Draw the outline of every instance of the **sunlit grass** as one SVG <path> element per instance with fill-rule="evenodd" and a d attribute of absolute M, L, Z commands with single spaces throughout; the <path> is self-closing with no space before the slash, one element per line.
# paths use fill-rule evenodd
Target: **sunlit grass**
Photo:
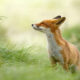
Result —
<path fill-rule="evenodd" d="M 18 80 L 54 80 L 52 79 L 57 80 L 78 80 L 80 79 L 79 74 L 80 73 L 72 74 L 70 71 L 66 72 L 58 63 L 55 67 L 54 65 L 54 69 L 51 65 L 50 62 L 48 55 L 47 49 L 45 47 L 34 45 L 31 46 L 27 45 L 22 45 L 24 44 L 20 45 L 6 44 L 4 45 L 0 45 L 0 80 L 15 80 L 13 79 Z M 69 30 L 68 29 L 64 32 L 62 33 L 64 33 L 64 37 L 68 39 L 68 41 L 71 37 L 72 36 L 68 36 L 72 34 L 73 31 L 74 33 L 74 30 L 77 31 L 76 33 L 75 31 L 75 35 L 79 34 L 78 33 L 78 29 L 76 27 L 75 29 L 73 28 Z M 75 37 L 78 39 L 78 36 Z M 69 35 L 67 34 L 68 32 L 69 34 Z"/>
<path fill-rule="evenodd" d="M 0 59 L 1 59 L 0 68 L 0 80 L 15 80 L 13 79 L 18 80 L 54 80 L 52 79 L 57 80 L 75 80 L 75 79 L 80 77 L 76 74 L 72 74 L 71 72 L 67 72 L 63 70 L 61 66 L 58 64 L 54 67 L 55 68 L 51 67 L 51 65 L 47 55 L 48 55 L 48 54 L 45 49 L 46 48 L 41 48 L 38 46 L 34 48 L 33 46 L 24 48 L 25 47 L 19 47 L 21 48 L 14 46 L 14 47 L 12 46 L 10 47 L 5 47 L 0 49 L 0 54 L 1 58 Z"/>

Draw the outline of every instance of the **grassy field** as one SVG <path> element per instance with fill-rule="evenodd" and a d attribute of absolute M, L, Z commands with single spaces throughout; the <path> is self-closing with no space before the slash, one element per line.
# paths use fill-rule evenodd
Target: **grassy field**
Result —
<path fill-rule="evenodd" d="M 61 66 L 58 64 L 53 68 L 52 68 L 48 57 L 48 53 L 46 49 L 46 48 L 39 46 L 32 45 L 32 46 L 19 45 L 15 45 L 10 43 L 7 41 L 1 41 L 0 44 L 0 80 L 80 80 L 80 76 L 79 73 L 73 74 L 71 72 L 67 72 L 63 70 Z M 76 25 L 77 26 L 69 29 L 65 29 L 67 30 L 63 31 L 63 35 L 66 39 L 75 44 L 80 48 L 80 37 L 79 33 L 80 27 L 79 27 Z M 3 34 L 4 38 L 5 36 L 5 34 Z M 1 33 L 0 34 L 2 35 Z"/>

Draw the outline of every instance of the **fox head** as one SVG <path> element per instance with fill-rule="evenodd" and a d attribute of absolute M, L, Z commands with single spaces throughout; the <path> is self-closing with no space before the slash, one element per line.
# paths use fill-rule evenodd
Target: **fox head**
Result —
<path fill-rule="evenodd" d="M 51 32 L 55 32 L 58 28 L 59 30 L 59 26 L 64 22 L 66 18 L 65 17 L 57 16 L 55 18 L 48 20 L 44 20 L 41 22 L 36 24 L 32 24 L 32 26 L 34 29 L 45 33 L 49 31 L 47 30 L 51 30 Z"/>

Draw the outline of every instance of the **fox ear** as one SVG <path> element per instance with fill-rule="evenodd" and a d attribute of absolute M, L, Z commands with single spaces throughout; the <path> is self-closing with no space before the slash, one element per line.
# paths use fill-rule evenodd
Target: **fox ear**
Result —
<path fill-rule="evenodd" d="M 59 19 L 56 23 L 56 25 L 59 25 L 63 23 L 66 19 L 67 18 L 63 17 Z"/>
<path fill-rule="evenodd" d="M 53 18 L 54 19 L 58 19 L 62 17 L 59 15 Z"/>

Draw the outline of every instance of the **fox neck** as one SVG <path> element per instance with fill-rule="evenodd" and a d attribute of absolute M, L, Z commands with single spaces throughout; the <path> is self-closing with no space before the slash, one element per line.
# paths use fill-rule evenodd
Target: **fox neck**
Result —
<path fill-rule="evenodd" d="M 50 41 L 51 39 L 51 42 L 55 43 L 55 44 L 61 46 L 59 45 L 64 45 L 65 44 L 65 40 L 62 38 L 60 30 L 59 29 L 54 32 L 51 32 L 49 29 L 47 33 L 46 31 L 47 38 L 49 42 L 50 43 L 49 39 Z M 56 45 L 54 45 L 54 46 L 55 46 Z"/>
<path fill-rule="evenodd" d="M 54 33 L 52 32 L 56 41 L 57 44 L 60 45 L 64 45 L 65 43 L 65 41 L 62 37 L 61 32 L 58 28 Z"/>
<path fill-rule="evenodd" d="M 61 36 L 60 30 L 55 31 L 54 33 L 49 30 L 46 34 L 47 36 L 48 43 L 48 47 L 50 55 L 50 56 L 54 57 L 57 61 L 58 59 L 63 65 L 64 63 L 64 61 L 62 56 L 60 52 L 62 48 L 61 45 L 65 44 L 64 43 L 63 38 Z"/>

